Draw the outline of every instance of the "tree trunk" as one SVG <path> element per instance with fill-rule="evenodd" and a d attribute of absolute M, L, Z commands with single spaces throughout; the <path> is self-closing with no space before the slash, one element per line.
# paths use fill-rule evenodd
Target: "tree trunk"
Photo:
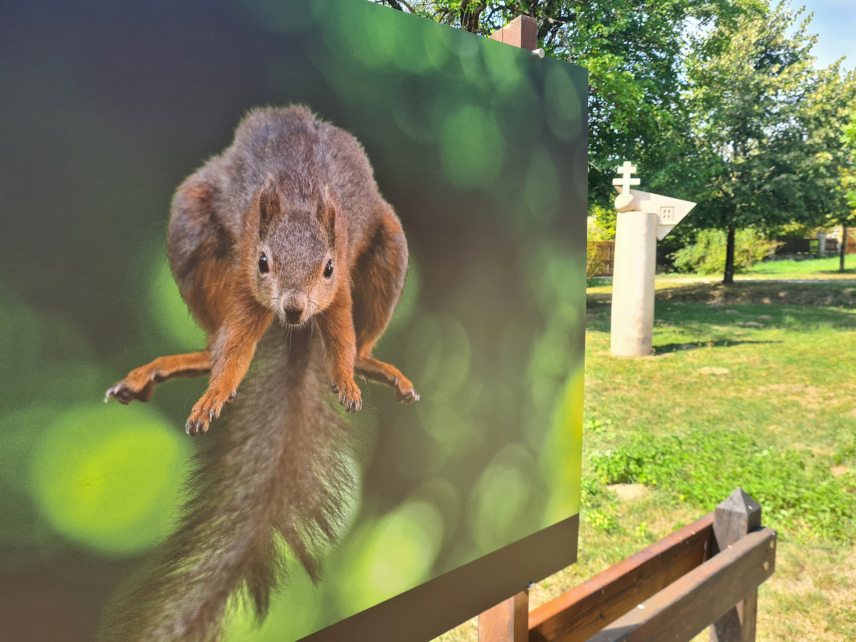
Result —
<path fill-rule="evenodd" d="M 845 263 L 847 251 L 848 237 L 848 227 L 845 223 L 842 226 L 842 236 L 839 251 L 839 272 L 845 272 Z"/>
<path fill-rule="evenodd" d="M 723 284 L 733 284 L 734 278 L 735 241 L 736 231 L 734 226 L 727 226 L 726 258 Z"/>

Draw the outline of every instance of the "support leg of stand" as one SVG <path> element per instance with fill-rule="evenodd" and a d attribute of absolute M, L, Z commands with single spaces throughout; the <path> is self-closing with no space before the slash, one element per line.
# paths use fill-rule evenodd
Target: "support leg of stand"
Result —
<path fill-rule="evenodd" d="M 479 642 L 526 642 L 528 638 L 528 621 L 529 601 L 528 590 L 518 593 L 480 614 L 478 620 Z"/>

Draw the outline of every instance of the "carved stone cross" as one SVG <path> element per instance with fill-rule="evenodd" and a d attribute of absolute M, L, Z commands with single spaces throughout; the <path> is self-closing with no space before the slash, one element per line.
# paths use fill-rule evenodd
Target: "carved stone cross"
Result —
<path fill-rule="evenodd" d="M 622 166 L 616 168 L 616 171 L 622 175 L 621 178 L 617 178 L 613 179 L 612 184 L 617 187 L 621 187 L 620 191 L 622 194 L 629 193 L 631 186 L 640 186 L 641 178 L 633 178 L 632 175 L 637 172 L 637 167 L 629 161 L 625 161 Z"/>
<path fill-rule="evenodd" d="M 641 179 L 631 176 L 638 170 L 631 162 L 625 161 L 617 170 L 621 177 L 613 179 L 613 184 L 619 192 L 615 200 L 615 207 L 619 213 L 616 224 L 615 257 L 613 280 L 610 349 L 613 355 L 632 357 L 651 355 L 654 311 L 654 279 L 656 268 L 656 241 L 666 236 L 694 207 L 695 203 L 630 188 L 640 185 Z"/>

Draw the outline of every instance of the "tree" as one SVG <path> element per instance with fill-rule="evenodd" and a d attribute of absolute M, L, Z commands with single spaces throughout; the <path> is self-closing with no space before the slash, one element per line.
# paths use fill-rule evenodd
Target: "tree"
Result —
<path fill-rule="evenodd" d="M 390 6 L 486 36 L 521 14 L 534 17 L 538 25 L 539 42 L 548 55 L 586 67 L 589 72 L 589 203 L 610 207 L 614 193 L 611 184 L 615 167 L 628 158 L 634 160 L 646 177 L 646 183 L 656 187 L 664 182 L 657 175 L 661 169 L 680 159 L 674 142 L 683 140 L 685 132 L 681 92 L 684 87 L 681 58 L 689 23 L 702 27 L 718 20 L 731 21 L 755 0 L 602 0 L 595 2 L 560 0 L 507 0 L 496 2 L 474 2 L 470 0 L 374 0 Z"/>
<path fill-rule="evenodd" d="M 691 223 L 698 228 L 720 228 L 727 234 L 724 282 L 733 282 L 735 230 L 749 226 L 767 230 L 794 221 L 813 226 L 842 214 L 840 111 L 853 96 L 853 78 L 843 76 L 838 65 L 817 72 L 811 52 L 815 39 L 807 30 L 810 19 L 802 10 L 794 12 L 783 3 L 771 8 L 767 0 L 506 0 L 495 2 L 464 0 L 374 0 L 393 7 L 483 35 L 490 34 L 520 13 L 536 18 L 540 43 L 549 55 L 580 64 L 589 70 L 589 204 L 611 207 L 613 168 L 627 158 L 637 162 L 648 186 L 700 202 Z"/>
<path fill-rule="evenodd" d="M 844 272 L 845 268 L 848 240 L 848 229 L 856 223 L 856 104 L 851 104 L 847 120 L 844 126 L 841 138 L 843 157 L 843 161 L 840 173 L 840 187 L 843 194 L 844 202 L 838 217 L 833 218 L 842 228 L 842 235 L 839 252 L 839 272 Z"/>
<path fill-rule="evenodd" d="M 771 8 L 759 7 L 694 38 L 687 70 L 689 85 L 687 101 L 690 118 L 689 140 L 692 152 L 686 159 L 687 176 L 699 205 L 693 221 L 696 226 L 724 228 L 727 235 L 724 283 L 733 283 L 735 230 L 744 227 L 770 228 L 794 220 L 817 225 L 836 207 L 837 190 L 831 183 L 836 155 L 830 153 L 829 128 L 841 101 L 832 94 L 842 87 L 837 66 L 820 72 L 814 70 L 811 49 L 816 39 L 807 32 L 809 20 L 801 9 L 795 13 L 783 3 Z"/>

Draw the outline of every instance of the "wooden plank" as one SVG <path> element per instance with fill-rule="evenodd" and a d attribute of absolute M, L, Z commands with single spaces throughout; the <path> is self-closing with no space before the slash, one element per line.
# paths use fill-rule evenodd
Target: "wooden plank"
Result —
<path fill-rule="evenodd" d="M 611 622 L 701 564 L 708 558 L 712 539 L 712 527 L 714 515 L 711 513 L 617 564 L 530 613 L 529 620 L 530 640 L 538 642 L 558 640 L 573 642 L 585 640 Z"/>
<path fill-rule="evenodd" d="M 761 528 L 761 505 L 741 488 L 737 488 L 729 497 L 718 505 L 714 514 L 714 542 L 716 551 L 723 550 L 734 544 L 748 533 Z M 710 642 L 754 642 L 756 629 L 757 603 L 757 589 L 755 589 L 711 625 L 710 634 Z"/>
<path fill-rule="evenodd" d="M 528 591 L 522 591 L 480 614 L 478 621 L 478 636 L 479 642 L 526 642 L 528 638 L 528 608 L 529 604 Z"/>
<path fill-rule="evenodd" d="M 533 51 L 537 48 L 538 44 L 537 39 L 537 22 L 533 17 L 522 15 L 517 17 L 506 25 L 492 34 L 490 38 L 497 41 L 517 47 Z"/>
<path fill-rule="evenodd" d="M 617 620 L 591 638 L 589 642 L 637 642 L 653 640 L 660 642 L 685 642 L 725 613 L 774 573 L 776 538 L 775 531 L 765 528 L 742 537 L 732 546 L 714 556 Z"/>

